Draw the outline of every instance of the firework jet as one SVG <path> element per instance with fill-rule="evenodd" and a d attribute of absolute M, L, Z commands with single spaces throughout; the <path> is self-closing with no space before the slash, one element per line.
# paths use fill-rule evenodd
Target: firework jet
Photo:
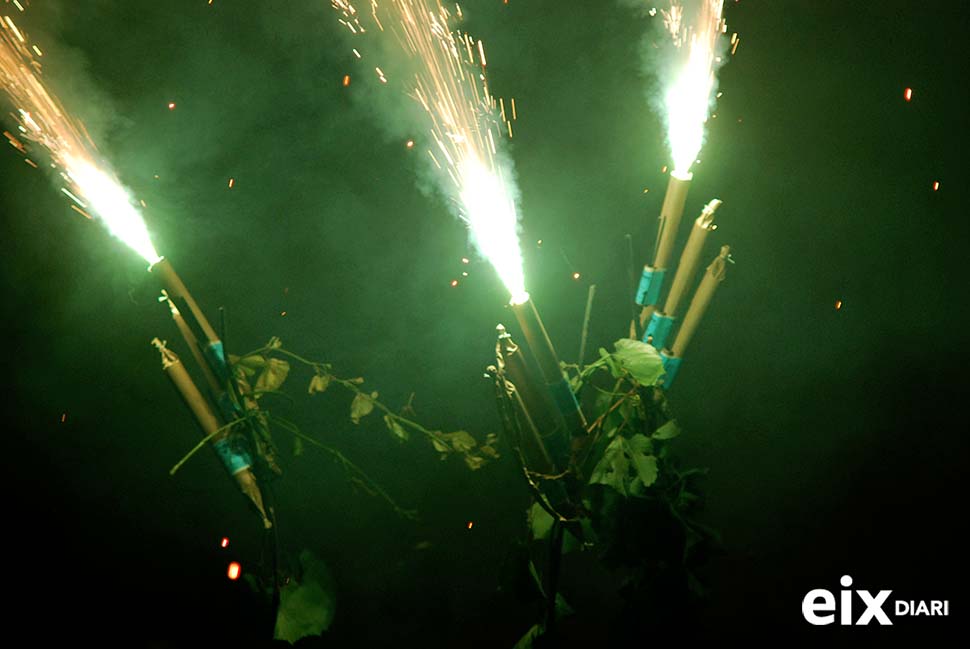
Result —
<path fill-rule="evenodd" d="M 355 36 L 369 31 L 389 34 L 409 60 L 412 77 L 406 80 L 408 93 L 423 109 L 432 143 L 428 153 L 439 174 L 439 188 L 456 205 L 459 216 L 468 226 L 473 244 L 492 264 L 512 296 L 525 295 L 514 188 L 510 164 L 502 158 L 497 144 L 506 132 L 511 135 L 511 119 L 506 114 L 504 104 L 491 96 L 485 76 L 486 58 L 482 42 L 451 28 L 450 23 L 461 16 L 459 8 L 454 15 L 435 0 L 389 0 L 380 6 L 373 0 L 366 16 L 343 0 L 331 0 L 341 16 L 340 21 Z M 375 68 L 382 83 L 388 81 L 380 68 Z M 363 25 L 369 20 L 375 24 L 372 30 Z"/>
<path fill-rule="evenodd" d="M 140 212 L 134 207 L 131 198 L 112 173 L 98 164 L 99 157 L 95 145 L 81 124 L 69 116 L 55 96 L 48 90 L 40 79 L 41 66 L 35 56 L 41 52 L 34 46 L 30 46 L 26 37 L 8 15 L 0 19 L 0 82 L 6 95 L 15 109 L 13 116 L 23 137 L 45 149 L 50 158 L 51 167 L 56 170 L 65 185 L 62 189 L 79 207 L 80 212 L 90 217 L 89 210 L 102 222 L 113 235 L 124 242 L 151 264 L 159 260 Z M 12 143 L 16 140 L 8 135 Z"/>
<path fill-rule="evenodd" d="M 683 5 L 673 1 L 669 11 L 662 12 L 666 30 L 670 35 L 677 54 L 675 67 L 669 78 L 661 81 L 665 84 L 664 103 L 667 126 L 667 136 L 673 162 L 672 175 L 689 179 L 690 168 L 699 153 L 703 143 L 704 129 L 715 86 L 715 66 L 721 59 L 716 52 L 717 38 L 725 30 L 722 18 L 723 0 L 697 0 L 696 17 L 687 16 Z"/>

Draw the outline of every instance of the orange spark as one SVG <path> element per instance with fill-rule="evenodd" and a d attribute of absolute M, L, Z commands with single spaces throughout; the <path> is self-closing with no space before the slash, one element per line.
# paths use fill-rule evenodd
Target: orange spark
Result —
<path fill-rule="evenodd" d="M 63 413 L 60 420 L 61 422 L 62 423 L 66 422 L 67 414 L 65 413 Z"/>
<path fill-rule="evenodd" d="M 176 103 L 174 102 L 169 102 L 168 105 L 169 110 L 174 110 L 176 107 Z"/>
<path fill-rule="evenodd" d="M 450 286 L 455 287 L 457 286 L 459 282 L 458 281 L 457 279 L 450 281 Z"/>
<path fill-rule="evenodd" d="M 220 547 L 225 548 L 227 548 L 229 544 L 229 540 L 228 537 L 223 537 L 220 543 Z"/>
<path fill-rule="evenodd" d="M 351 79 L 350 75 L 344 75 L 342 82 L 343 87 L 348 87 L 350 84 Z"/>
<path fill-rule="evenodd" d="M 835 308 L 836 310 L 840 310 L 842 306 L 842 302 L 841 300 L 837 300 L 835 303 Z"/>
<path fill-rule="evenodd" d="M 939 181 L 935 181 L 933 185 L 933 189 L 934 191 L 938 191 L 940 187 L 940 183 Z"/>
<path fill-rule="evenodd" d="M 911 100 L 912 96 L 912 92 L 913 92 L 911 88 L 907 87 L 904 91 L 904 100 L 908 102 Z"/>
<path fill-rule="evenodd" d="M 472 529 L 473 527 L 473 521 L 468 521 L 467 525 L 467 529 Z"/>
<path fill-rule="evenodd" d="M 240 576 L 241 570 L 241 565 L 237 562 L 231 562 L 228 567 L 227 573 L 227 577 L 231 580 L 236 580 Z"/>
<path fill-rule="evenodd" d="M 234 178 L 230 178 L 228 182 L 228 188 L 230 188 L 230 189 L 234 187 Z"/>
<path fill-rule="evenodd" d="M 580 279 L 581 276 L 580 273 L 576 272 L 574 272 L 572 276 L 573 279 L 576 280 Z"/>

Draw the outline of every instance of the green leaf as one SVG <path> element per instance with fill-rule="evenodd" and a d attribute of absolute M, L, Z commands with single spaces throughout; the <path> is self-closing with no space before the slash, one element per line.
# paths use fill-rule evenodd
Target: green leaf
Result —
<path fill-rule="evenodd" d="M 287 377 L 290 367 L 288 362 L 281 359 L 272 358 L 267 360 L 263 370 L 256 382 L 254 389 L 255 393 L 274 391 L 278 390 Z"/>
<path fill-rule="evenodd" d="M 642 434 L 635 434 L 628 439 L 627 441 L 630 448 L 633 452 L 647 455 L 652 454 L 653 446 L 649 438 Z"/>
<path fill-rule="evenodd" d="M 446 455 L 450 453 L 452 449 L 446 442 L 440 439 L 443 435 L 438 431 L 434 431 L 434 437 L 432 437 L 432 443 L 435 450 L 444 455 Z"/>
<path fill-rule="evenodd" d="M 312 394 L 325 392 L 328 388 L 332 378 L 332 376 L 328 374 L 316 374 L 311 380 L 308 389 L 308 394 L 312 395 Z"/>
<path fill-rule="evenodd" d="M 671 439 L 678 436 L 681 432 L 678 426 L 674 420 L 669 420 L 655 431 L 652 435 L 653 438 L 660 440 Z"/>
<path fill-rule="evenodd" d="M 464 460 L 467 466 L 472 470 L 476 470 L 482 467 L 486 463 L 485 459 L 477 455 L 466 454 L 464 457 Z"/>
<path fill-rule="evenodd" d="M 539 624 L 535 624 L 530 628 L 516 644 L 512 649 L 532 649 L 534 645 L 535 640 L 539 638 L 542 632 L 542 629 Z"/>
<path fill-rule="evenodd" d="M 302 569 L 301 580 L 292 579 L 287 585 L 280 589 L 280 602 L 274 635 L 275 639 L 283 640 L 293 643 L 304 637 L 318 635 L 330 626 L 335 612 L 336 594 L 335 582 L 326 564 L 306 549 L 299 556 Z"/>
<path fill-rule="evenodd" d="M 466 431 L 460 430 L 454 432 L 442 435 L 455 451 L 460 453 L 464 453 L 474 448 L 477 444 L 476 440 Z"/>
<path fill-rule="evenodd" d="M 645 487 L 648 487 L 656 481 L 658 473 L 657 458 L 651 455 L 647 456 L 640 453 L 634 453 L 632 458 L 634 467 L 639 478 Z"/>
<path fill-rule="evenodd" d="M 616 436 L 605 450 L 602 457 L 593 470 L 589 482 L 591 484 L 602 484 L 610 486 L 623 495 L 627 495 L 627 487 L 629 463 L 624 453 L 626 441 L 622 436 Z"/>
<path fill-rule="evenodd" d="M 613 356 L 609 354 L 606 349 L 601 347 L 599 349 L 600 359 L 609 369 L 614 378 L 618 378 L 622 375 L 620 369 L 615 361 Z"/>
<path fill-rule="evenodd" d="M 623 338 L 615 342 L 616 352 L 612 355 L 620 365 L 642 386 L 650 386 L 655 385 L 664 372 L 661 358 L 659 354 L 652 346 L 637 340 Z"/>
<path fill-rule="evenodd" d="M 354 424 L 359 424 L 361 418 L 372 412 L 374 408 L 374 401 L 378 396 L 378 392 L 374 391 L 369 395 L 359 391 L 355 396 L 351 404 L 351 419 Z"/>
<path fill-rule="evenodd" d="M 385 423 L 391 433 L 397 438 L 402 441 L 407 441 L 409 437 L 407 430 L 398 422 L 396 418 L 390 415 L 385 415 L 384 418 Z"/>
<path fill-rule="evenodd" d="M 529 517 L 533 540 L 538 540 L 546 538 L 550 532 L 554 523 L 553 517 L 538 503 L 533 503 L 529 513 Z"/>

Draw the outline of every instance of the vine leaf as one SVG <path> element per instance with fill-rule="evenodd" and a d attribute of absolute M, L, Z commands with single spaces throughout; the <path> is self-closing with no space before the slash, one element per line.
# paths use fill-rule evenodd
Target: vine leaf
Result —
<path fill-rule="evenodd" d="M 251 354 L 244 357 L 240 357 L 230 354 L 229 357 L 231 365 L 242 373 L 247 379 L 255 376 L 256 372 L 264 368 L 266 364 L 266 358 L 259 354 Z"/>
<path fill-rule="evenodd" d="M 378 396 L 378 392 L 374 391 L 369 395 L 362 392 L 357 392 L 351 404 L 351 419 L 354 424 L 359 424 L 360 419 L 372 412 L 374 408 L 374 402 Z"/>
<path fill-rule="evenodd" d="M 475 447 L 477 444 L 476 440 L 467 432 L 462 430 L 442 435 L 442 436 L 456 452 L 465 453 Z"/>
<path fill-rule="evenodd" d="M 308 389 L 308 394 L 312 395 L 312 394 L 325 392 L 328 388 L 331 382 L 332 376 L 328 374 L 316 374 L 311 380 Z"/>
<path fill-rule="evenodd" d="M 554 521 L 553 517 L 538 503 L 533 503 L 529 513 L 529 518 L 533 540 L 540 540 L 547 537 L 553 525 Z"/>
<path fill-rule="evenodd" d="M 627 482 L 629 463 L 624 453 L 626 440 L 618 434 L 605 449 L 602 457 L 593 470 L 589 482 L 593 484 L 603 484 L 611 487 L 622 494 L 627 496 Z"/>
<path fill-rule="evenodd" d="M 662 440 L 671 439 L 679 435 L 681 431 L 679 427 L 674 420 L 669 420 L 655 431 L 651 436 L 655 439 Z"/>
<path fill-rule="evenodd" d="M 395 437 L 402 441 L 407 441 L 409 437 L 407 430 L 393 417 L 390 415 L 385 415 L 383 418 L 388 429 Z"/>
<path fill-rule="evenodd" d="M 633 463 L 638 476 L 644 486 L 648 487 L 656 481 L 658 473 L 657 458 L 652 455 L 644 455 L 641 453 L 633 453 Z"/>
<path fill-rule="evenodd" d="M 259 376 L 254 387 L 256 393 L 275 391 L 279 389 L 287 377 L 290 369 L 290 365 L 287 361 L 276 358 L 271 358 L 265 361 L 265 365 L 262 372 Z"/>
<path fill-rule="evenodd" d="M 435 450 L 442 454 L 442 460 L 451 452 L 451 448 L 443 441 L 444 435 L 439 431 L 432 431 L 432 443 Z"/>
<path fill-rule="evenodd" d="M 663 365 L 660 355 L 652 346 L 637 340 L 625 338 L 615 342 L 616 352 L 612 355 L 624 369 L 642 386 L 654 386 L 664 373 Z"/>

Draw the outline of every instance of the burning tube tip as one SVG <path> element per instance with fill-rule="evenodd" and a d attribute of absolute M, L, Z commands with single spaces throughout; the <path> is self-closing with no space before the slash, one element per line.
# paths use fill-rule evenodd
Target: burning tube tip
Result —
<path fill-rule="evenodd" d="M 149 272 L 153 272 L 156 266 L 161 263 L 167 261 L 164 256 L 159 256 L 157 259 L 149 264 L 148 269 Z"/>
<path fill-rule="evenodd" d="M 682 181 L 687 182 L 691 181 L 693 176 L 692 172 L 688 171 L 680 171 L 675 169 L 671 172 L 670 177 Z"/>
<path fill-rule="evenodd" d="M 530 299 L 529 293 L 525 291 L 520 292 L 512 295 L 510 301 L 510 306 L 519 306 L 527 303 Z"/>

